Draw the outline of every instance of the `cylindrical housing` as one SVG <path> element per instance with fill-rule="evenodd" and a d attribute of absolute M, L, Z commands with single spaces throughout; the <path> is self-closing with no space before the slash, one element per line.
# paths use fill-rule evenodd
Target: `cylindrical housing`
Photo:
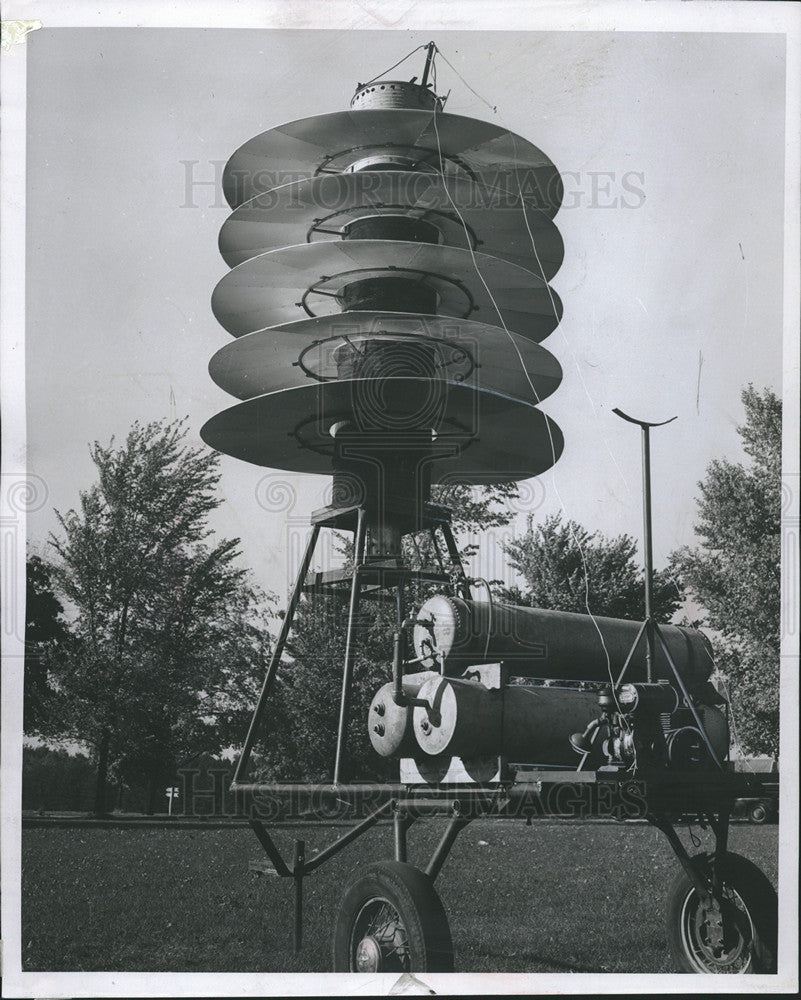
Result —
<path fill-rule="evenodd" d="M 368 713 L 368 732 L 373 748 L 382 756 L 412 756 L 420 751 L 412 732 L 412 711 L 410 707 L 397 705 L 393 699 L 394 685 L 390 682 L 381 687 L 374 697 Z M 424 683 L 437 675 L 429 671 L 406 675 L 402 679 L 403 692 L 406 697 L 415 698 Z"/>
<path fill-rule="evenodd" d="M 407 109 L 423 109 L 432 110 L 438 106 L 438 98 L 429 88 L 406 81 L 397 81 L 384 80 L 359 86 L 350 102 L 350 106 L 353 110 L 384 108 Z"/>
<path fill-rule="evenodd" d="M 678 709 L 680 702 L 679 693 L 673 685 L 664 683 L 642 684 L 634 684 L 628 683 L 622 685 L 617 692 L 615 699 L 615 707 L 620 709 L 624 714 L 630 714 L 647 712 L 653 714 L 673 713 Z"/>
<path fill-rule="evenodd" d="M 610 671 L 616 680 L 641 627 L 638 622 L 494 603 L 469 601 L 438 594 L 424 603 L 415 618 L 431 624 L 416 624 L 414 631 L 415 653 L 425 665 L 434 668 L 439 664 L 437 653 L 444 655 L 446 674 L 458 674 L 468 665 L 505 661 L 526 676 L 567 680 L 610 681 Z M 698 630 L 662 624 L 660 630 L 683 681 L 690 692 L 704 688 L 714 668 L 708 641 Z M 630 663 L 625 681 L 642 683 L 646 680 L 646 646 L 643 636 Z M 673 674 L 661 647 L 657 644 L 655 678 L 674 681 Z"/>
<path fill-rule="evenodd" d="M 359 428 L 338 433 L 335 440 L 334 466 L 334 491 L 339 506 L 364 505 L 372 512 L 381 511 L 399 513 L 403 523 L 413 524 L 430 490 L 430 466 L 432 455 L 432 433 L 408 431 L 404 433 L 364 432 Z"/>
<path fill-rule="evenodd" d="M 438 296 L 436 290 L 423 284 L 413 277 L 381 277 L 362 278 L 345 285 L 338 297 L 344 311 L 380 311 L 437 314 Z"/>
<path fill-rule="evenodd" d="M 409 242 L 423 242 L 439 244 L 441 235 L 440 230 L 433 224 L 412 216 L 399 216 L 380 214 L 354 220 L 345 228 L 344 239 L 368 239 L 397 240 Z"/>
<path fill-rule="evenodd" d="M 499 753 L 502 724 L 502 689 L 489 689 L 479 682 L 435 676 L 421 687 L 419 697 L 432 705 L 433 713 L 420 706 L 415 707 L 413 727 L 418 749 L 432 756 L 442 755 L 455 756 L 480 757 Z"/>
<path fill-rule="evenodd" d="M 418 697 L 427 700 L 440 716 L 432 718 L 423 706 L 414 708 L 414 735 L 421 750 L 432 756 L 444 755 L 472 758 L 501 755 L 512 763 L 538 764 L 575 767 L 578 758 L 570 743 L 571 734 L 585 729 L 588 723 L 599 716 L 597 694 L 558 687 L 512 685 L 499 689 L 489 689 L 478 682 L 455 678 L 433 677 L 422 686 Z"/>
<path fill-rule="evenodd" d="M 411 377 L 434 378 L 438 376 L 437 366 L 438 356 L 436 344 L 423 338 L 415 339 L 403 338 L 393 339 L 388 337 L 375 340 L 364 339 L 358 342 L 349 339 L 336 347 L 332 353 L 337 369 L 337 377 L 341 379 L 364 378 Z"/>

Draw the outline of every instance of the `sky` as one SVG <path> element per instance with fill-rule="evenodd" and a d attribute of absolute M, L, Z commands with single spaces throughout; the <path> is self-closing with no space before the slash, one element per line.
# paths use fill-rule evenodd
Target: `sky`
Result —
<path fill-rule="evenodd" d="M 781 392 L 784 213 L 785 41 L 779 34 L 655 32 L 524 32 L 57 28 L 28 35 L 26 381 L 28 470 L 46 486 L 47 500 L 27 517 L 28 545 L 39 551 L 56 523 L 52 508 L 67 510 L 94 478 L 88 443 L 123 437 L 132 423 L 184 415 L 194 444 L 204 421 L 233 402 L 207 375 L 208 360 L 229 338 L 211 314 L 210 293 L 227 269 L 217 250 L 217 234 L 228 213 L 215 180 L 228 157 L 247 139 L 282 122 L 346 108 L 357 82 L 374 76 L 431 37 L 476 93 L 440 61 L 439 90 L 450 93 L 446 111 L 500 123 L 542 148 L 564 175 L 566 199 L 555 219 L 566 244 L 564 264 L 551 283 L 565 305 L 563 322 L 543 344 L 564 366 L 563 384 L 542 406 L 564 431 L 565 450 L 554 470 L 527 484 L 510 534 L 558 509 L 593 530 L 641 536 L 640 431 L 611 414 L 614 406 L 647 420 L 679 419 L 651 434 L 656 567 L 679 545 L 692 544 L 698 482 L 712 458 L 740 459 L 741 388 L 749 382 Z M 244 557 L 261 585 L 282 595 L 292 578 L 310 512 L 324 503 L 327 478 L 293 476 L 222 458 L 222 504 L 212 522 L 221 535 L 241 537 Z M 497 538 L 484 538 L 473 572 L 512 580 Z M 422 70 L 420 53 L 401 68 L 406 79 Z"/>

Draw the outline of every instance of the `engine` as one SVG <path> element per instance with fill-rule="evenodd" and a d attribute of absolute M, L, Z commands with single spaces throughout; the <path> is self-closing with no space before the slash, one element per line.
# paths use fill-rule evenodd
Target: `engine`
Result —
<path fill-rule="evenodd" d="M 728 754 L 729 734 L 724 701 L 709 680 L 714 668 L 709 642 L 698 630 L 674 626 L 659 626 L 673 664 L 659 647 L 650 682 L 647 678 L 645 643 L 635 645 L 642 623 L 435 595 L 424 603 L 408 626 L 412 656 L 404 657 L 405 638 L 397 635 L 394 678 L 377 692 L 369 709 L 368 730 L 373 747 L 381 756 L 401 758 L 426 780 L 441 780 L 453 758 L 477 776 L 483 762 L 500 760 L 509 765 L 575 768 L 580 761 L 589 766 L 635 770 L 650 767 L 689 770 L 721 763 Z"/>

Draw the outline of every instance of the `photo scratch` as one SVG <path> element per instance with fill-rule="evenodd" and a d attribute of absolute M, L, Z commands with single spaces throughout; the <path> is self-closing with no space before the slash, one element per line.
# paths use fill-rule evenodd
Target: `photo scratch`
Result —
<path fill-rule="evenodd" d="M 703 365 L 703 353 L 699 350 L 698 368 L 697 383 L 696 406 L 697 413 L 700 414 L 700 395 L 701 373 Z"/>

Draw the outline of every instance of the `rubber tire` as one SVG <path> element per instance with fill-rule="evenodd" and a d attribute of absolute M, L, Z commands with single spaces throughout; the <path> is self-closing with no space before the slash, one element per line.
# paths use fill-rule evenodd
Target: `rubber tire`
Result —
<path fill-rule="evenodd" d="M 743 972 L 770 974 L 776 973 L 778 928 L 778 897 L 771 883 L 762 871 L 749 860 L 737 854 L 729 852 L 724 857 L 724 882 L 737 891 L 750 916 L 754 929 L 754 936 L 751 948 L 751 963 Z M 673 883 L 668 897 L 667 914 L 667 927 L 670 950 L 680 971 L 695 973 L 712 971 L 696 968 L 685 951 L 681 927 L 682 911 L 689 894 L 696 894 L 696 890 L 687 874 L 682 870 Z M 705 877 L 711 876 L 713 855 L 699 854 L 692 858 L 692 865 Z"/>
<path fill-rule="evenodd" d="M 748 812 L 749 821 L 754 824 L 761 824 L 766 823 L 769 817 L 770 809 L 769 804 L 763 801 L 759 801 L 751 805 Z"/>
<path fill-rule="evenodd" d="M 394 861 L 374 862 L 360 870 L 354 882 L 350 885 L 342 899 L 333 932 L 333 972 L 355 971 L 350 968 L 350 941 L 353 925 L 362 907 L 371 899 L 377 897 L 385 898 L 397 911 L 405 927 L 411 954 L 411 972 L 452 972 L 454 967 L 452 940 L 446 912 L 430 878 L 423 872 L 410 864 Z"/>

